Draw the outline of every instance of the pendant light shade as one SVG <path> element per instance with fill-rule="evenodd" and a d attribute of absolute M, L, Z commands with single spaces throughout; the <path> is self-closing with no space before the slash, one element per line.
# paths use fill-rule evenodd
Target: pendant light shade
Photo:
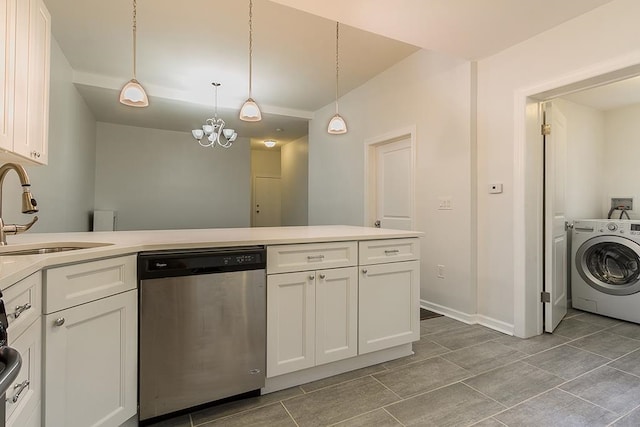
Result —
<path fill-rule="evenodd" d="M 255 122 L 262 120 L 261 111 L 257 104 L 252 97 L 252 57 L 253 47 L 252 24 L 252 0 L 249 0 L 249 96 L 241 108 L 239 118 L 244 121 Z"/>
<path fill-rule="evenodd" d="M 346 123 L 344 119 L 339 113 L 338 107 L 339 85 L 339 22 L 336 22 L 336 48 L 335 50 L 336 54 L 335 59 L 336 67 L 335 90 L 335 108 L 336 112 L 334 116 L 330 119 L 327 130 L 328 134 L 343 134 L 347 133 L 347 127 Z"/>
<path fill-rule="evenodd" d="M 125 105 L 133 107 L 146 107 L 150 104 L 146 92 L 140 83 L 136 80 L 136 65 L 137 43 L 137 5 L 136 0 L 133 0 L 133 24 L 132 28 L 133 36 L 133 78 L 125 84 L 120 93 L 119 102 Z"/>

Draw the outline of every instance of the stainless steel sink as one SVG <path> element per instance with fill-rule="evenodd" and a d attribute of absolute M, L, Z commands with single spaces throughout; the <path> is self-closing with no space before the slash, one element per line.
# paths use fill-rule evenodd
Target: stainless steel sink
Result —
<path fill-rule="evenodd" d="M 45 254 L 63 252 L 99 247 L 111 245 L 110 243 L 77 242 L 57 242 L 55 243 L 21 245 L 1 247 L 0 250 L 0 256 L 8 256 L 31 255 Z"/>

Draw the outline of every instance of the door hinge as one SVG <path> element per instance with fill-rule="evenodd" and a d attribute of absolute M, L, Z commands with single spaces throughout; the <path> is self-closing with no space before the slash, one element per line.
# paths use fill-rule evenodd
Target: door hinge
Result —
<path fill-rule="evenodd" d="M 551 125 L 549 124 L 542 124 L 541 129 L 541 134 L 545 136 L 551 134 Z"/>
<path fill-rule="evenodd" d="M 550 303 L 551 301 L 551 296 L 549 292 L 541 292 L 541 302 L 544 303 Z"/>

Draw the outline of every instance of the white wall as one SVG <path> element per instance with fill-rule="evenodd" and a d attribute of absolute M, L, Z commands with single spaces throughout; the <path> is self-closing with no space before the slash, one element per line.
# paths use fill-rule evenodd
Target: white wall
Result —
<path fill-rule="evenodd" d="M 604 218 L 602 211 L 602 202 L 605 185 L 605 165 L 603 161 L 605 154 L 605 115 L 602 111 L 566 100 L 559 99 L 553 101 L 554 108 L 558 108 L 566 118 L 567 124 L 567 137 L 566 204 L 566 216 L 567 220 Z"/>
<path fill-rule="evenodd" d="M 240 137 L 230 149 L 200 147 L 187 132 L 177 132 L 101 123 L 97 127 L 95 208 L 99 210 L 117 210 L 117 230 L 235 227 L 249 227 L 250 201 L 250 156 L 249 141 Z"/>
<path fill-rule="evenodd" d="M 422 50 L 412 55 L 338 100 L 341 112 L 350 130 L 346 135 L 328 135 L 325 128 L 334 111 L 333 103 L 316 112 L 310 124 L 309 141 L 309 224 L 364 224 L 364 141 L 410 126 L 416 126 L 417 154 L 417 208 L 416 229 L 425 232 L 421 249 L 421 296 L 424 305 L 434 308 L 444 308 L 447 312 L 468 318 L 476 313 L 475 271 L 471 268 L 473 248 L 471 190 L 472 181 L 471 102 L 472 67 L 469 62 Z M 454 209 L 449 211 L 437 211 L 438 196 L 452 196 Z M 446 265 L 446 279 L 436 278 L 438 264 Z"/>
<path fill-rule="evenodd" d="M 538 286 L 531 274 L 523 275 L 525 266 L 538 262 L 540 252 L 539 243 L 531 233 L 539 226 L 538 221 L 525 222 L 527 212 L 537 208 L 536 194 L 524 194 L 523 187 L 514 187 L 523 183 L 527 187 L 539 177 L 530 161 L 535 157 L 531 147 L 524 145 L 525 136 L 522 127 L 516 133 L 516 123 L 524 122 L 524 108 L 520 109 L 519 96 L 523 93 L 547 90 L 635 63 L 640 63 L 640 27 L 637 22 L 640 11 L 640 3 L 635 0 L 614 0 L 614 1 L 491 57 L 478 61 L 478 313 L 514 325 L 518 334 L 531 332 L 520 330 L 525 310 L 540 305 L 529 297 L 526 308 L 521 302 L 522 295 Z M 504 182 L 506 191 L 498 197 L 488 195 L 485 190 L 488 183 L 493 181 Z M 523 199 L 526 206 L 520 206 Z"/>
<path fill-rule="evenodd" d="M 605 215 L 611 207 L 610 198 L 615 197 L 634 197 L 634 210 L 629 212 L 631 219 L 640 219 L 640 169 L 637 164 L 640 157 L 640 104 L 621 108 L 604 112 L 605 120 L 606 148 L 604 152 L 605 178 L 605 186 L 602 201 L 602 209 Z M 615 218 L 619 217 L 620 211 L 614 212 Z"/>
<path fill-rule="evenodd" d="M 29 232 L 51 232 L 88 231 L 90 227 L 90 214 L 93 209 L 94 191 L 95 139 L 96 123 L 92 114 L 72 83 L 72 70 L 56 41 L 52 39 L 51 56 L 50 106 L 49 135 L 49 164 L 45 166 L 26 166 L 32 186 L 32 191 L 40 210 L 37 214 L 40 219 Z M 31 215 L 20 214 L 21 188 L 15 172 L 9 172 L 5 179 L 3 197 L 3 219 L 10 223 L 25 223 L 32 219 Z"/>
<path fill-rule="evenodd" d="M 281 148 L 281 167 L 282 189 L 282 222 L 283 226 L 299 226 L 308 224 L 308 135 L 285 145 Z"/>

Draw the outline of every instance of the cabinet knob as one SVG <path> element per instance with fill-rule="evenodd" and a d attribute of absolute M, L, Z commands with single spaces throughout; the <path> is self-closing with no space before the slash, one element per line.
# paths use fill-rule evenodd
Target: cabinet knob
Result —
<path fill-rule="evenodd" d="M 65 318 L 59 318 L 54 321 L 55 326 L 60 326 L 64 325 L 65 322 Z"/>
<path fill-rule="evenodd" d="M 309 275 L 309 280 L 315 280 L 315 276 L 313 275 Z"/>
<path fill-rule="evenodd" d="M 321 274 L 319 275 L 320 279 L 325 279 L 326 275 L 325 274 Z"/>
<path fill-rule="evenodd" d="M 362 269 L 362 272 L 365 276 L 368 272 L 368 270 L 366 269 Z"/>

